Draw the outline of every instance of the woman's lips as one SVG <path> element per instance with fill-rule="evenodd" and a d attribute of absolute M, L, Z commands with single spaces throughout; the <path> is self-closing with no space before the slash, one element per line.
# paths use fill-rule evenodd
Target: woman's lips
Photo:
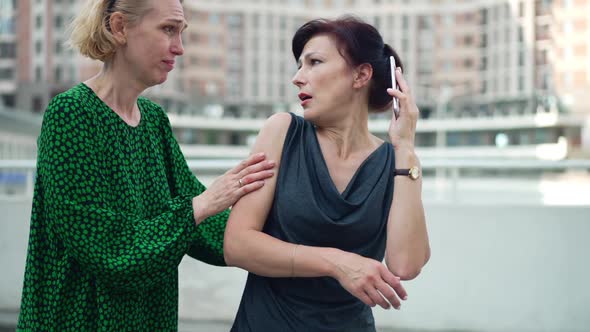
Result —
<path fill-rule="evenodd" d="M 311 101 L 312 97 L 309 95 L 305 93 L 299 93 L 298 96 L 301 101 L 301 106 L 305 106 L 306 105 Z"/>
<path fill-rule="evenodd" d="M 169 71 L 171 71 L 174 67 L 175 61 L 173 60 L 165 60 L 161 61 L 163 62 L 168 70 Z"/>

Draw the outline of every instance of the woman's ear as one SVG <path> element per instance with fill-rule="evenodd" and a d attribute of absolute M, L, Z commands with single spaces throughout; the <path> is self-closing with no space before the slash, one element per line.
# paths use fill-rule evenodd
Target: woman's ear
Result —
<path fill-rule="evenodd" d="M 109 21 L 109 25 L 111 33 L 116 41 L 123 45 L 126 43 L 126 38 L 125 19 L 124 15 L 120 12 L 113 12 L 110 16 Z"/>
<path fill-rule="evenodd" d="M 354 80 L 353 87 L 357 88 L 361 88 L 367 85 L 368 85 L 371 80 L 373 72 L 373 69 L 371 65 L 367 63 L 365 63 L 360 65 L 355 69 L 354 76 Z"/>

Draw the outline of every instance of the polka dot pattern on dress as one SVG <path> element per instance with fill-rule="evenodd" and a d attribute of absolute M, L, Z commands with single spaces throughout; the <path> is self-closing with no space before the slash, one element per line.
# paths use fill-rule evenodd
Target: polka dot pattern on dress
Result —
<path fill-rule="evenodd" d="M 189 169 L 171 130 L 169 120 L 160 106 L 144 98 L 138 98 L 142 121 L 134 127 L 128 125 L 84 84 L 80 84 L 53 98 L 46 111 L 38 144 L 37 174 L 33 201 L 28 250 L 18 329 L 24 331 L 176 331 L 178 322 L 178 266 L 185 253 L 210 264 L 223 265 L 223 234 L 229 212 L 225 211 L 204 221 L 197 227 L 194 222 L 191 198 L 206 190 Z"/>

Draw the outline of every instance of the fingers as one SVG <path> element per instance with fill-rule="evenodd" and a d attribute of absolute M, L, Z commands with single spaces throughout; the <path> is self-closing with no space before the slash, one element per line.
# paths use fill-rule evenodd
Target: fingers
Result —
<path fill-rule="evenodd" d="M 409 93 L 410 91 L 409 85 L 407 83 L 403 75 L 400 67 L 397 67 L 395 71 L 396 79 L 401 91 L 404 93 Z"/>
<path fill-rule="evenodd" d="M 399 99 L 400 104 L 408 101 L 411 95 L 410 88 L 401 71 L 401 67 L 397 67 L 395 71 L 396 79 L 400 90 L 389 88 L 387 90 L 388 94 Z"/>
<path fill-rule="evenodd" d="M 405 100 L 408 98 L 406 93 L 396 89 L 388 88 L 387 90 L 388 94 L 399 99 L 400 101 Z"/>
<path fill-rule="evenodd" d="M 387 299 L 388 304 L 391 304 L 395 309 L 399 310 L 401 306 L 400 300 L 399 299 L 396 295 L 394 291 L 387 283 L 383 282 L 379 282 L 376 286 L 378 292 L 386 299 Z"/>
<path fill-rule="evenodd" d="M 359 293 L 366 296 L 369 300 L 367 303 L 367 299 L 359 296 L 362 301 L 368 305 L 373 306 L 378 305 L 385 309 L 392 307 L 398 310 L 401 308 L 401 304 L 400 299 L 407 299 L 407 294 L 401 283 L 400 279 L 394 275 L 384 266 L 382 266 L 374 277 L 368 277 Z"/>
<path fill-rule="evenodd" d="M 362 302 L 371 307 L 375 307 L 376 304 L 366 292 L 361 291 L 360 294 L 355 295 L 362 301 Z"/>
<path fill-rule="evenodd" d="M 395 292 L 399 298 L 403 300 L 407 300 L 407 293 L 405 289 L 402 285 L 400 279 L 394 275 L 388 270 L 385 267 L 383 272 L 382 270 L 381 276 L 383 280 L 387 283 L 388 287 L 391 287 Z"/>
<path fill-rule="evenodd" d="M 388 303 L 377 289 L 373 288 L 370 288 L 366 290 L 365 291 L 372 301 L 374 303 L 380 306 L 384 309 L 389 309 L 390 307 L 389 303 Z"/>
<path fill-rule="evenodd" d="M 274 171 L 270 170 L 277 164 L 273 161 L 261 161 L 257 163 L 247 167 L 238 173 L 239 178 L 242 180 L 242 184 L 248 184 L 252 182 L 262 180 L 270 177 L 274 175 Z"/>
<path fill-rule="evenodd" d="M 252 165 L 257 164 L 264 160 L 267 156 L 263 153 L 258 153 L 250 156 L 246 159 L 242 161 L 230 171 L 230 173 L 237 174 L 241 172 L 243 170 Z"/>
<path fill-rule="evenodd" d="M 264 181 L 256 181 L 256 182 L 245 184 L 239 188 L 236 192 L 238 196 L 235 200 L 236 201 L 243 196 L 249 193 L 259 189 L 263 187 L 264 185 Z"/>

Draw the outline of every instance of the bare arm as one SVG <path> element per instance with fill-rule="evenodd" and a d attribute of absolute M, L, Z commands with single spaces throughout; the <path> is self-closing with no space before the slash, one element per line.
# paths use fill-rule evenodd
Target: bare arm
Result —
<path fill-rule="evenodd" d="M 425 219 L 424 208 L 422 202 L 422 177 L 414 181 L 406 176 L 396 176 L 394 182 L 394 193 L 387 226 L 387 241 L 385 261 L 390 271 L 406 280 L 415 278 L 430 258 L 430 249 Z M 413 166 L 421 167 L 419 160 L 415 153 L 414 144 L 415 130 L 419 112 L 406 82 L 401 72 L 396 71 L 396 75 L 401 91 L 388 89 L 388 92 L 400 100 L 400 114 L 397 119 L 393 115 L 389 132 L 392 143 L 395 148 L 395 168 L 409 168 Z"/>
<path fill-rule="evenodd" d="M 415 278 L 429 259 L 430 253 L 429 243 L 425 220 L 425 215 L 421 196 L 422 184 L 422 178 L 413 180 L 406 176 L 396 176 L 394 182 L 394 193 L 387 226 L 386 264 L 390 270 L 404 280 L 409 280 Z M 396 149 L 396 168 L 407 168 L 420 165 L 418 159 L 412 150 L 403 149 Z"/>
<path fill-rule="evenodd" d="M 334 248 L 304 246 L 290 243 L 277 239 L 262 232 L 266 220 L 272 204 L 278 175 L 266 180 L 265 184 L 261 189 L 243 197 L 234 205 L 226 228 L 224 246 L 225 259 L 228 265 L 238 266 L 256 274 L 269 277 L 315 277 L 326 276 L 336 278 L 345 289 L 368 305 L 374 306 L 378 304 L 385 308 L 389 308 L 389 303 L 398 308 L 400 304 L 396 294 L 403 298 L 407 295 L 399 281 L 384 265 L 377 261 Z M 264 152 L 269 159 L 276 160 L 280 167 L 281 155 L 285 138 L 291 119 L 290 114 L 282 113 L 271 117 L 260 132 L 252 152 Z"/>
<path fill-rule="evenodd" d="M 272 277 L 289 277 L 294 275 L 294 260 L 297 255 L 297 276 L 311 277 L 331 275 L 333 268 L 329 262 L 328 256 L 337 254 L 337 250 L 328 248 L 313 248 L 315 252 L 311 255 L 306 252 L 312 249 L 304 246 L 296 246 L 278 239 L 261 232 L 272 204 L 276 186 L 277 176 L 266 180 L 264 187 L 242 198 L 233 206 L 225 233 L 224 252 L 228 265 L 235 265 L 257 274 Z M 283 113 L 272 116 L 267 122 L 260 132 L 251 153 L 265 152 L 269 159 L 276 160 L 279 169 L 284 140 L 291 121 L 291 115 Z M 304 256 L 313 259 L 303 259 Z"/>

